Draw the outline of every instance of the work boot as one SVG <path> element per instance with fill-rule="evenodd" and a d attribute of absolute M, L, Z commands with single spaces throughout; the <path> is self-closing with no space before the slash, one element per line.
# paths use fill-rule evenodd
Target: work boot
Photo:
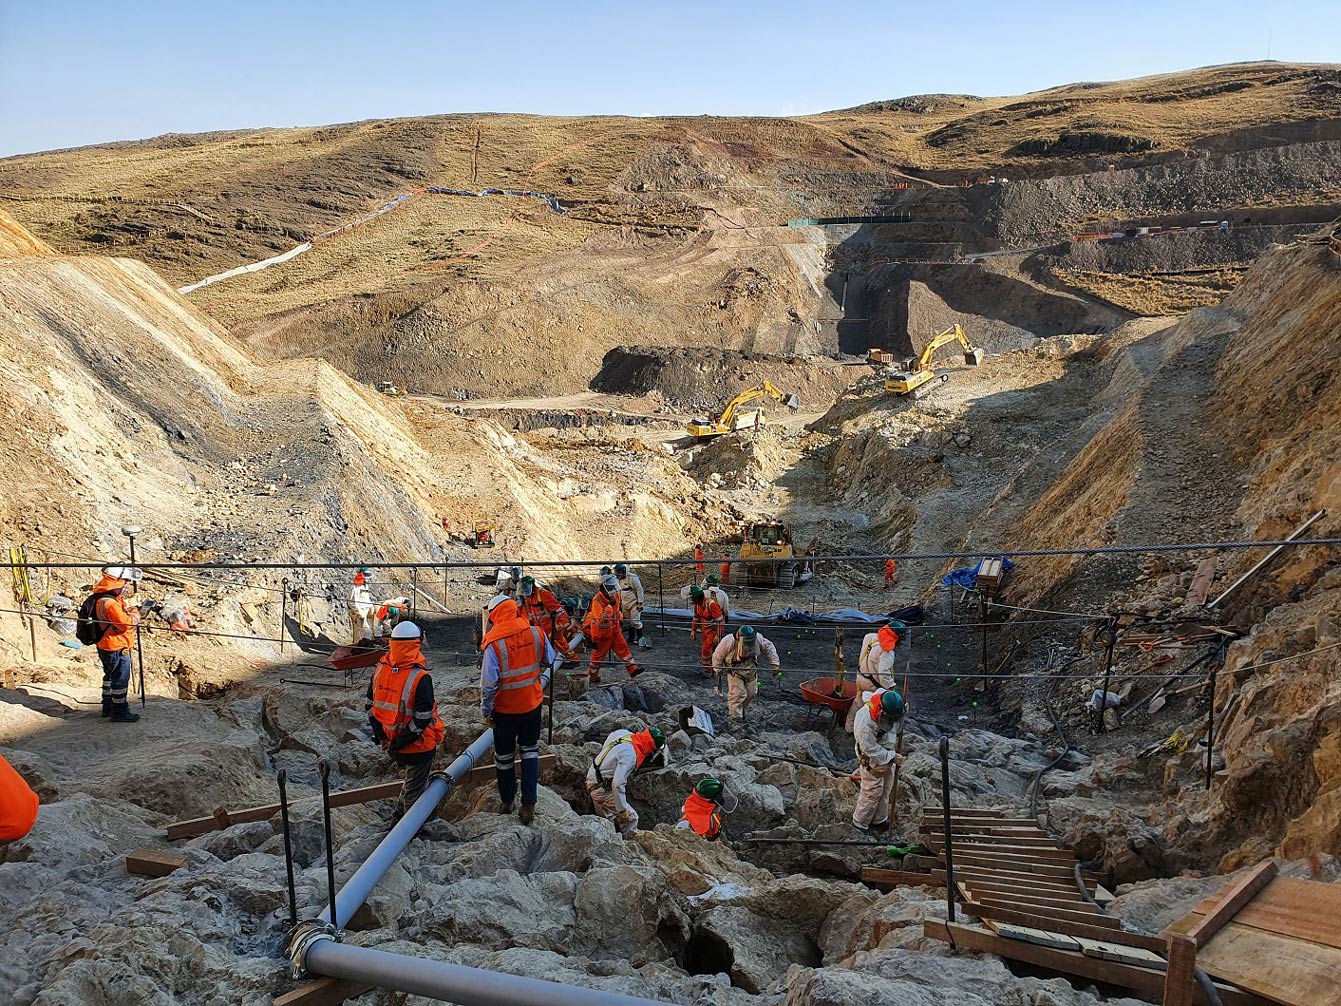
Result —
<path fill-rule="evenodd" d="M 102 701 L 101 718 L 108 718 L 112 716 L 114 711 L 114 705 L 110 699 L 103 699 Z"/>
<path fill-rule="evenodd" d="M 601 676 L 599 672 L 589 672 L 588 677 L 588 681 L 589 685 L 599 685 L 602 681 Z"/>
<path fill-rule="evenodd" d="M 628 674 L 631 679 L 639 675 L 643 669 L 638 665 L 634 664 L 629 666 L 628 670 Z"/>
<path fill-rule="evenodd" d="M 859 832 L 865 834 L 870 833 L 870 828 L 867 826 L 861 825 L 854 821 L 852 823 L 852 827 Z"/>
<path fill-rule="evenodd" d="M 884 821 L 878 822 L 873 822 L 869 830 L 882 833 L 889 831 L 890 823 L 887 817 Z"/>
<path fill-rule="evenodd" d="M 534 819 L 535 813 L 535 804 L 522 804 L 520 809 L 519 818 L 521 824 L 527 826 L 531 825 Z"/>
<path fill-rule="evenodd" d="M 130 723 L 137 722 L 140 718 L 139 714 L 132 711 L 127 703 L 120 703 L 114 707 L 110 717 L 111 722 L 122 723 Z"/>
<path fill-rule="evenodd" d="M 513 803 L 508 803 L 501 806 L 501 813 L 505 815 L 510 815 L 513 811 Z"/>

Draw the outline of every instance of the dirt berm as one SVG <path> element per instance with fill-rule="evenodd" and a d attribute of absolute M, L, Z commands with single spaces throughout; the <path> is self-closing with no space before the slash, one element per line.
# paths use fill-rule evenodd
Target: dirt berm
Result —
<path fill-rule="evenodd" d="M 728 350 L 694 349 L 670 349 L 642 346 L 612 348 L 605 356 L 600 370 L 592 380 L 591 389 L 598 392 L 637 395 L 659 392 L 667 404 L 682 408 L 713 411 L 721 409 L 732 396 L 768 380 L 784 394 L 796 393 L 802 407 L 824 408 L 849 385 L 870 370 L 822 357 L 787 357 Z M 771 400 L 763 399 L 762 404 L 769 407 Z"/>

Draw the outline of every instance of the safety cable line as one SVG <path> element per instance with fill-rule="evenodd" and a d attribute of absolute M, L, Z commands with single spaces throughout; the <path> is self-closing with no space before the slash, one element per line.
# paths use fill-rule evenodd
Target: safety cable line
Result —
<path fill-rule="evenodd" d="M 1341 538 L 1295 539 L 1223 541 L 1142 545 L 1120 545 L 1042 549 L 989 549 L 973 551 L 902 553 L 873 553 L 809 556 L 801 557 L 806 561 L 874 562 L 892 558 L 899 561 L 989 558 L 994 557 L 1033 557 L 1123 555 L 1272 547 L 1341 546 Z M 528 565 L 523 561 L 495 561 L 423 560 L 403 562 L 361 560 L 352 562 L 137 562 L 140 568 L 175 569 L 358 569 L 366 566 L 384 569 L 483 569 L 506 565 Z M 692 558 L 615 559 L 631 566 L 694 566 L 697 561 Z M 21 563 L 20 566 L 45 566 L 51 568 L 93 568 L 125 562 L 122 558 L 104 562 L 60 563 Z M 611 559 L 591 560 L 546 560 L 544 565 L 556 567 L 596 567 L 613 564 Z M 777 562 L 773 559 L 734 558 L 734 566 Z"/>
<path fill-rule="evenodd" d="M 165 631 L 174 637 L 202 636 L 268 643 L 291 643 L 302 650 L 318 648 L 339 648 L 348 645 L 318 641 L 305 642 L 290 638 L 254 636 L 194 629 L 181 630 L 142 626 L 147 635 Z M 1027 679 L 1093 680 L 1103 675 L 1099 672 L 1084 674 L 1059 674 L 1027 672 L 1012 674 L 947 671 L 908 671 L 908 676 L 915 678 L 998 679 L 1014 678 Z M 683 662 L 649 662 L 635 661 L 639 667 L 650 670 L 685 670 L 702 671 L 702 664 L 696 660 L 690 659 Z M 1206 678 L 1206 674 L 1177 673 L 1166 675 L 1128 673 L 1112 675 L 1113 680 L 1144 680 L 1154 676 L 1163 679 Z M 1340 642 L 1298 654 L 1294 654 L 1234 670 L 1250 670 L 1340 647 Z M 478 658 L 479 650 L 435 650 L 431 648 L 425 652 L 429 657 L 449 657 Z M 822 678 L 837 676 L 823 673 L 827 668 L 795 667 L 786 670 L 800 673 L 815 674 Z M 601 663 L 602 669 L 618 670 L 620 661 L 615 657 L 609 657 Z M 18 609 L 0 608 L 0 612 L 22 614 Z M 579 660 L 579 666 L 585 659 L 589 664 L 589 656 Z M 766 671 L 759 676 L 767 677 Z"/>

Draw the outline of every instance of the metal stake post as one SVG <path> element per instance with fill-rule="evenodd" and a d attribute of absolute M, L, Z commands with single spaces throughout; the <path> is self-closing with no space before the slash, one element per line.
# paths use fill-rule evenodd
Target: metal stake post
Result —
<path fill-rule="evenodd" d="M 282 581 L 281 604 L 281 622 L 279 636 L 279 652 L 283 655 L 287 630 L 287 603 L 289 591 L 289 580 L 286 576 Z"/>
<path fill-rule="evenodd" d="M 330 911 L 331 915 L 330 922 L 332 928 L 338 931 L 335 876 L 333 862 L 333 843 L 329 786 L 329 776 L 330 768 L 328 762 L 324 758 L 319 761 L 319 769 L 321 778 L 326 851 L 326 861 Z"/>
<path fill-rule="evenodd" d="M 547 745 L 552 746 L 553 742 L 554 718 L 554 680 L 557 675 L 556 670 L 552 670 L 549 676 L 548 689 L 549 704 Z"/>
<path fill-rule="evenodd" d="M 411 580 L 412 592 L 410 597 L 411 603 L 411 616 L 413 620 L 418 621 L 417 610 L 417 598 L 419 594 L 418 581 L 418 568 L 416 565 L 411 572 Z"/>
<path fill-rule="evenodd" d="M 1116 619 L 1110 616 L 1106 628 L 1105 670 L 1103 685 L 1098 711 L 1098 732 L 1103 732 L 1104 726 L 1104 714 L 1107 708 L 1107 698 L 1109 691 L 1114 654 L 1117 639 L 1116 626 Z"/>
<path fill-rule="evenodd" d="M 939 743 L 939 750 L 942 773 L 942 796 L 944 827 L 944 849 L 946 868 L 947 914 L 948 922 L 953 923 L 955 919 L 955 873 L 953 864 L 951 803 L 949 769 L 949 739 L 942 737 Z"/>
<path fill-rule="evenodd" d="M 665 619 L 665 601 L 663 577 L 663 563 L 657 562 L 657 583 L 659 607 L 659 622 L 660 634 L 664 639 L 668 634 Z"/>
<path fill-rule="evenodd" d="M 137 625 L 136 632 L 136 650 L 139 686 L 142 709 L 147 705 L 143 664 L 141 632 Z M 135 543 L 139 528 L 135 526 L 122 527 L 122 533 L 129 538 L 129 546 L 130 563 L 133 568 L 136 562 L 136 547 Z M 136 590 L 138 595 L 139 587 L 137 582 Z"/>
<path fill-rule="evenodd" d="M 1206 746 L 1206 755 L 1205 788 L 1208 793 L 1212 786 L 1213 770 L 1212 762 L 1215 725 L 1216 686 L 1218 661 L 1211 664 L 1209 677 L 1210 685 L 1210 699 L 1208 711 Z"/>
<path fill-rule="evenodd" d="M 988 665 L 988 645 L 987 626 L 985 617 L 986 609 L 986 603 L 985 594 L 979 590 L 978 599 L 978 616 L 980 625 L 981 639 L 981 673 L 985 675 L 989 674 Z"/>
<path fill-rule="evenodd" d="M 278 784 L 280 795 L 281 815 L 287 877 L 287 884 L 289 904 L 289 920 L 291 928 L 297 925 L 297 912 L 289 811 L 286 788 L 286 770 L 280 769 L 278 773 Z"/>

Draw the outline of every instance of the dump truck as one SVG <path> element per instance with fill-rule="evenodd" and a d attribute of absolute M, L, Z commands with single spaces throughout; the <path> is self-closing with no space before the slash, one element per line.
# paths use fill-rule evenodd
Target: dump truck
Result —
<path fill-rule="evenodd" d="M 714 420 L 704 417 L 692 419 L 686 426 L 687 433 L 697 440 L 705 440 L 740 430 L 757 428 L 765 424 L 766 418 L 761 409 L 743 410 L 742 405 L 766 396 L 778 401 L 794 412 L 799 408 L 799 398 L 793 393 L 784 394 L 766 380 L 762 384 L 741 392 L 729 401 L 718 418 Z"/>
<path fill-rule="evenodd" d="M 956 324 L 938 334 L 928 342 L 918 357 L 905 361 L 903 369 L 889 373 L 884 383 L 885 390 L 901 395 L 911 394 L 915 397 L 921 397 L 931 391 L 937 383 L 943 383 L 949 379 L 949 374 L 937 375 L 932 365 L 935 353 L 944 346 L 957 342 L 962 349 L 965 363 L 971 366 L 980 365 L 984 354 L 982 350 L 971 345 L 960 325 Z"/>

